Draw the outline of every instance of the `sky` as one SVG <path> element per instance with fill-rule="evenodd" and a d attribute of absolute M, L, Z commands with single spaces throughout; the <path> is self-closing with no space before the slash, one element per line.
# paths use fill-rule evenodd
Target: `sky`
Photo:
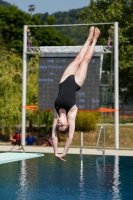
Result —
<path fill-rule="evenodd" d="M 31 5 L 35 5 L 36 7 L 36 9 L 34 13 L 32 14 L 40 13 L 44 13 L 48 12 L 50 14 L 60 11 L 68 11 L 72 9 L 75 9 L 82 8 L 89 5 L 89 1 L 91 0 L 3 0 L 7 2 L 15 5 L 20 9 L 28 13 L 28 6 Z"/>

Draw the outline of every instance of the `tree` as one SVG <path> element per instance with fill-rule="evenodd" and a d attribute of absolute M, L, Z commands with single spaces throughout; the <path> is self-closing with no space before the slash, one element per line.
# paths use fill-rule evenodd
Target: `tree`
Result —
<path fill-rule="evenodd" d="M 15 52 L 20 54 L 22 53 L 23 39 L 23 25 L 28 23 L 29 24 L 31 20 L 31 19 L 30 15 L 25 13 L 17 8 L 16 6 L 12 6 L 8 9 L 0 6 L 0 27 L 2 36 L 4 40 L 6 46 L 8 50 L 13 49 L 15 49 Z"/>
<path fill-rule="evenodd" d="M 3 133 L 4 133 L 6 126 L 6 131 L 10 134 L 12 131 L 12 127 L 21 124 L 22 108 L 22 58 L 18 56 L 11 51 L 10 52 L 6 51 L 3 51 L 0 58 L 1 62 L 0 63 L 0 86 L 1 84 L 0 93 L 0 126 Z M 28 59 L 27 70 L 27 84 L 26 101 L 26 105 L 38 105 L 38 65 L 39 55 L 35 55 Z M 43 131 L 47 132 L 51 130 L 53 119 L 53 112 L 36 111 L 32 112 L 32 110 L 27 110 L 26 114 L 27 118 L 29 121 L 29 127 L 32 128 L 34 122 L 38 127 L 41 127 L 41 125 L 45 126 Z"/>
<path fill-rule="evenodd" d="M 133 50 L 133 36 L 132 32 L 133 28 L 133 21 L 132 14 L 133 0 L 118 0 L 120 1 L 114 0 L 91 0 L 90 5 L 83 10 L 77 15 L 81 18 L 84 19 L 84 22 L 91 23 L 110 22 L 114 22 L 118 21 L 119 23 L 119 62 L 120 90 L 120 94 L 123 100 L 126 102 L 133 100 L 133 58 L 132 54 Z M 101 31 L 101 36 L 99 40 L 99 43 L 103 45 L 107 45 L 108 35 L 108 29 L 111 28 L 107 25 L 100 25 L 99 27 Z"/>
<path fill-rule="evenodd" d="M 57 30 L 58 30 L 62 33 L 67 37 L 68 37 L 74 41 L 75 45 L 83 45 L 87 37 L 88 33 L 88 27 L 85 28 L 87 29 L 83 29 L 83 26 L 69 26 L 67 27 L 58 27 Z M 67 12 L 57 12 L 52 15 L 54 15 L 56 19 L 55 24 L 83 24 L 84 22 L 83 20 L 78 18 L 77 13 L 85 8 L 81 8 L 79 9 L 74 9 L 70 10 Z"/>
<path fill-rule="evenodd" d="M 12 5 L 11 4 L 2 0 L 0 0 L 0 6 L 2 6 L 8 8 Z"/>
<path fill-rule="evenodd" d="M 13 52 L 6 52 L 8 51 L 4 52 L 1 58 L 0 67 L 0 86 L 1 84 L 0 93 L 0 122 L 2 130 L 3 132 L 5 126 L 8 127 L 8 133 L 11 133 L 11 127 L 16 124 L 20 123 L 21 117 L 21 109 L 22 89 L 22 59 L 14 54 Z"/>
<path fill-rule="evenodd" d="M 50 24 L 54 23 L 55 19 L 54 16 L 48 16 L 46 22 L 41 21 L 41 14 L 36 15 L 31 17 L 31 15 L 24 12 L 20 10 L 15 6 L 11 6 L 10 8 L 7 8 L 0 6 L 0 30 L 6 46 L 8 50 L 13 49 L 14 49 L 16 54 L 22 55 L 23 47 L 23 26 L 27 24 L 32 25 L 43 25 Z M 33 42 L 32 42 L 34 46 L 59 45 L 72 45 L 74 44 L 71 40 L 60 33 L 54 28 L 31 28 L 31 34 L 33 38 Z"/>

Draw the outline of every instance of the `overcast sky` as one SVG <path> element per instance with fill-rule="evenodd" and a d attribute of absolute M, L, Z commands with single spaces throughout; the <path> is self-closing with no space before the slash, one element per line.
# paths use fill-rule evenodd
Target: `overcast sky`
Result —
<path fill-rule="evenodd" d="M 34 13 L 44 13 L 48 12 L 50 14 L 60 11 L 68 11 L 72 9 L 75 9 L 82 8 L 89 5 L 90 0 L 3 0 L 9 3 L 14 4 L 20 9 L 26 12 L 28 12 L 28 6 L 31 5 L 35 5 L 36 7 L 36 9 Z"/>

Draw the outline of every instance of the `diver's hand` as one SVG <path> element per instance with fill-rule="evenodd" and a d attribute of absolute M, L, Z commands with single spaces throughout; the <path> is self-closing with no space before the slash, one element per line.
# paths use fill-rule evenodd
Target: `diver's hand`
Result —
<path fill-rule="evenodd" d="M 54 155 L 57 156 L 55 157 L 65 162 L 67 160 L 63 159 L 64 155 L 62 154 L 58 154 Z"/>

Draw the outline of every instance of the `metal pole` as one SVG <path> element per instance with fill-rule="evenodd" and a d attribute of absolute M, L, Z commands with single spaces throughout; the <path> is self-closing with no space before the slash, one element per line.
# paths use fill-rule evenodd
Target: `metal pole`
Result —
<path fill-rule="evenodd" d="M 115 89 L 114 87 L 115 91 L 115 111 L 116 109 L 115 116 L 115 148 L 118 149 L 119 149 L 119 71 L 118 56 L 118 22 L 115 22 L 114 25 L 114 81 Z"/>
<path fill-rule="evenodd" d="M 26 52 L 27 48 L 27 25 L 24 25 L 23 38 L 23 73 L 22 88 L 22 145 L 25 145 L 25 141 L 26 125 L 26 109 L 23 107 L 26 106 L 26 86 L 27 70 L 27 56 Z"/>
<path fill-rule="evenodd" d="M 85 26 L 92 25 L 90 26 L 94 25 L 98 25 L 109 24 L 114 24 L 114 22 L 108 22 L 106 23 L 98 23 L 84 24 L 63 24 L 49 25 L 28 25 L 28 27 L 63 27 L 74 26 L 72 27 L 77 26 Z"/>
<path fill-rule="evenodd" d="M 81 132 L 81 149 L 83 146 L 83 132 Z"/>
<path fill-rule="evenodd" d="M 81 132 L 81 140 L 80 153 L 80 157 L 82 161 L 82 153 L 83 141 L 83 132 Z"/>

